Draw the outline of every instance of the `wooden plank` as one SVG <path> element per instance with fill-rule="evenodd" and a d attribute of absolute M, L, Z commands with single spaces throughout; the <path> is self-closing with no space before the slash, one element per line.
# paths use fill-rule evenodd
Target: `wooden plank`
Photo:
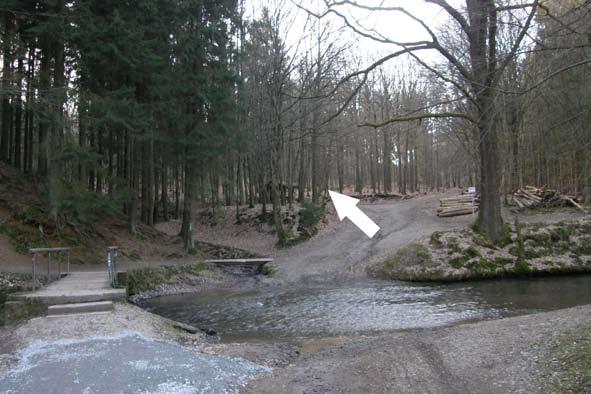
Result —
<path fill-rule="evenodd" d="M 227 265 L 262 265 L 273 262 L 273 259 L 269 258 L 260 258 L 256 259 L 217 259 L 205 260 L 205 263 L 209 263 Z"/>
<path fill-rule="evenodd" d="M 478 203 L 473 204 L 469 203 L 461 203 L 453 205 L 445 206 L 437 208 L 437 212 L 449 211 L 475 207 L 475 209 L 478 209 L 479 205 Z"/>
<path fill-rule="evenodd" d="M 29 252 L 32 253 L 51 252 L 55 252 L 68 251 L 72 249 L 69 247 L 58 247 L 56 248 L 33 248 L 29 249 Z"/>
<path fill-rule="evenodd" d="M 478 207 L 474 206 L 473 208 L 466 208 L 440 212 L 436 215 L 442 217 L 448 217 L 472 214 L 478 211 Z"/>

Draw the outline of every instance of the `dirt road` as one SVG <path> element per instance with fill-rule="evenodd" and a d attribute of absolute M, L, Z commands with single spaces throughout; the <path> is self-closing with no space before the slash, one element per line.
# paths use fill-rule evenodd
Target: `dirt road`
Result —
<path fill-rule="evenodd" d="M 548 374 L 555 371 L 548 367 L 553 361 L 552 349 L 562 333 L 591 327 L 591 305 L 557 311 L 449 327 L 414 331 L 364 339 L 313 354 L 286 368 L 274 370 L 270 375 L 251 382 L 245 391 L 249 393 L 477 393 L 533 393 L 548 392 Z"/>
<path fill-rule="evenodd" d="M 463 226 L 474 220 L 476 216 L 463 216 L 448 218 L 439 218 L 435 215 L 439 199 L 446 195 L 440 194 L 432 194 L 403 201 L 374 204 L 359 203 L 359 208 L 380 226 L 380 231 L 371 239 L 364 235 L 348 218 L 331 226 L 320 235 L 307 242 L 285 250 L 280 250 L 274 255 L 278 269 L 277 277 L 290 283 L 296 283 L 304 285 L 308 282 L 318 282 L 350 279 L 364 274 L 365 268 L 370 264 L 384 258 L 397 249 L 417 238 L 431 234 L 433 232 Z"/>

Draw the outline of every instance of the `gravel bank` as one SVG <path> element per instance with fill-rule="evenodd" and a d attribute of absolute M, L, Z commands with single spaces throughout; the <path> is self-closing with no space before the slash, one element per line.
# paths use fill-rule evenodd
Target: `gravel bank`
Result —
<path fill-rule="evenodd" d="M 561 366 L 553 362 L 553 348 L 564 334 L 591 327 L 591 305 L 564 310 L 442 328 L 421 330 L 362 339 L 306 356 L 287 368 L 277 369 L 270 374 L 252 382 L 247 386 L 246 393 L 310 393 L 314 392 L 431 393 L 538 393 L 551 391 L 550 378 L 560 373 Z"/>

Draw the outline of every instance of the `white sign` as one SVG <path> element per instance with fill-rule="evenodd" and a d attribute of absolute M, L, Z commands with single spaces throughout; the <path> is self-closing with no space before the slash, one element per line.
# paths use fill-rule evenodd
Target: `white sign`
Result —
<path fill-rule="evenodd" d="M 468 189 L 468 193 L 472 193 L 472 194 L 476 193 L 476 187 L 469 187 Z"/>

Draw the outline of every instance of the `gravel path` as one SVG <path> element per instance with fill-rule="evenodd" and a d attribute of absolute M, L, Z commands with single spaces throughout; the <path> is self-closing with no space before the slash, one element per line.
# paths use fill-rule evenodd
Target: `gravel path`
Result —
<path fill-rule="evenodd" d="M 359 208 L 380 226 L 380 230 L 371 240 L 347 219 L 328 228 L 320 235 L 307 242 L 285 250 L 278 250 L 274 256 L 278 269 L 277 278 L 288 283 L 303 285 L 317 282 L 352 279 L 364 275 L 364 269 L 371 263 L 379 260 L 412 240 L 439 230 L 461 227 L 475 219 L 468 216 L 440 219 L 435 216 L 438 200 L 444 194 L 433 194 L 402 201 L 373 204 L 359 203 Z"/>
<path fill-rule="evenodd" d="M 557 311 L 449 327 L 414 331 L 358 340 L 341 346 L 330 348 L 303 358 L 287 368 L 274 370 L 271 374 L 250 383 L 245 391 L 249 393 L 490 393 L 530 393 L 547 392 L 544 378 L 551 358 L 550 349 L 562 333 L 591 326 L 591 305 Z"/>
<path fill-rule="evenodd" d="M 305 285 L 309 283 L 332 282 L 336 280 L 352 280 L 365 276 L 365 268 L 375 262 L 382 261 L 401 247 L 421 237 L 430 236 L 433 232 L 461 228 L 475 221 L 477 214 L 445 218 L 436 217 L 436 212 L 440 198 L 458 195 L 454 192 L 423 195 L 407 200 L 373 204 L 360 202 L 358 206 L 381 227 L 380 231 L 371 239 L 364 235 L 353 223 L 346 219 L 339 223 L 332 224 L 318 236 L 309 241 L 289 249 L 277 250 L 274 255 L 278 269 L 277 278 L 290 284 Z M 580 213 L 575 211 L 559 211 L 548 214 L 532 215 L 519 215 L 520 222 L 555 222 L 563 220 L 570 220 L 580 217 Z M 515 215 L 506 209 L 503 213 L 505 220 L 514 220 Z"/>

